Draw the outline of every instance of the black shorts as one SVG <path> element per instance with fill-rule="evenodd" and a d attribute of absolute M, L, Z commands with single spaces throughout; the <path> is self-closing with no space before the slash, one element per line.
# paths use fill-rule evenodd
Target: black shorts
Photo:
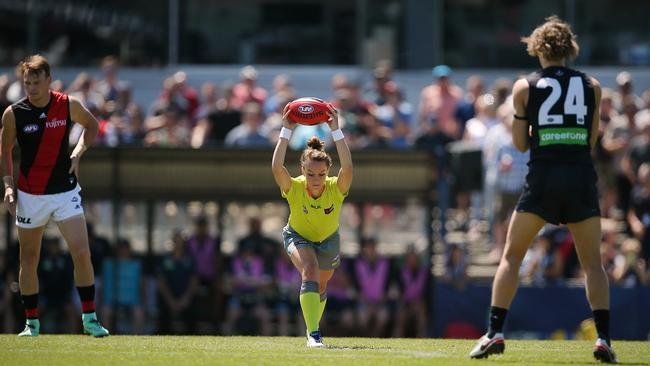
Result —
<path fill-rule="evenodd" d="M 546 162 L 536 162 L 530 166 L 523 191 L 516 208 L 517 212 L 529 212 L 537 215 L 546 221 L 554 225 L 579 222 L 591 217 L 600 216 L 597 186 L 597 176 L 592 165 L 561 164 Z"/>

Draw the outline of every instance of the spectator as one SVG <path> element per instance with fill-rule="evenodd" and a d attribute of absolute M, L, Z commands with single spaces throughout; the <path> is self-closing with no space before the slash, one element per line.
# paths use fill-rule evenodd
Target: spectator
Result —
<path fill-rule="evenodd" d="M 367 237 L 362 240 L 362 250 L 361 255 L 355 262 L 355 277 L 359 291 L 359 297 L 357 305 L 357 326 L 364 331 L 366 336 L 375 337 L 383 336 L 389 318 L 387 298 L 387 290 L 389 283 L 390 264 L 388 259 L 379 256 L 376 249 L 377 242 L 374 238 Z"/>
<path fill-rule="evenodd" d="M 439 65 L 433 68 L 432 73 L 435 80 L 433 84 L 426 87 L 421 91 L 419 110 L 418 131 L 427 131 L 432 128 L 454 140 L 459 139 L 462 132 L 455 117 L 455 112 L 459 103 L 463 96 L 462 89 L 451 82 L 452 69 L 445 65 Z"/>
<path fill-rule="evenodd" d="M 637 114 L 636 123 L 636 129 L 640 134 L 631 139 L 629 146 L 621 161 L 621 167 L 628 180 L 631 184 L 635 184 L 637 181 L 637 176 L 640 165 L 644 163 L 650 163 L 650 109 Z"/>
<path fill-rule="evenodd" d="M 111 55 L 104 57 L 101 63 L 101 67 L 104 78 L 100 80 L 97 89 L 105 101 L 115 101 L 118 97 L 120 83 L 118 77 L 119 64 L 117 58 Z"/>
<path fill-rule="evenodd" d="M 217 106 L 217 102 L 219 99 L 218 86 L 211 82 L 204 82 L 201 87 L 201 97 L 199 106 L 196 113 L 196 119 L 201 120 L 207 118 L 209 114 L 215 111 Z"/>
<path fill-rule="evenodd" d="M 229 147 L 244 148 L 263 148 L 270 147 L 271 144 L 265 132 L 262 128 L 262 113 L 260 104 L 251 102 L 246 104 L 243 108 L 241 124 L 230 131 L 225 138 L 225 145 Z"/>
<path fill-rule="evenodd" d="M 275 307 L 278 323 L 278 335 L 283 336 L 301 336 L 305 334 L 306 328 L 302 316 L 299 300 L 295 295 L 300 292 L 301 281 L 301 275 L 295 268 L 291 261 L 289 256 L 283 253 L 275 257 L 274 278 L 277 292 L 275 302 Z M 292 323 L 294 326 L 294 332 L 290 331 Z"/>
<path fill-rule="evenodd" d="M 141 334 L 144 328 L 145 316 L 144 312 L 145 296 L 145 283 L 141 261 L 133 255 L 130 242 L 126 239 L 118 239 L 115 258 L 106 259 L 103 265 L 103 303 L 104 321 L 110 329 L 114 329 L 119 333 Z"/>
<path fill-rule="evenodd" d="M 421 338 L 425 337 L 428 324 L 427 310 L 426 305 L 426 298 L 428 279 L 430 273 L 428 268 L 422 264 L 420 259 L 412 245 L 406 252 L 403 266 L 399 273 L 399 282 L 402 290 L 398 305 L 393 336 L 397 338 L 403 338 L 407 333 L 407 328 L 411 325 L 415 327 L 415 336 Z"/>
<path fill-rule="evenodd" d="M 226 320 L 223 327 L 225 336 L 237 333 L 252 334 L 271 335 L 270 312 L 266 303 L 271 282 L 271 278 L 265 271 L 263 258 L 256 254 L 254 246 L 247 244 L 239 248 L 239 252 L 232 262 L 232 295 L 228 305 Z M 253 320 L 258 322 L 254 325 L 242 325 L 242 320 Z M 254 320 L 247 316 L 252 316 Z"/>
<path fill-rule="evenodd" d="M 189 146 L 190 134 L 188 127 L 188 123 L 184 116 L 183 112 L 177 106 L 173 104 L 166 107 L 159 116 L 149 117 L 145 122 L 147 132 L 145 133 L 144 142 L 146 146 L 177 147 Z"/>
<path fill-rule="evenodd" d="M 616 82 L 618 89 L 614 95 L 614 105 L 619 113 L 624 113 L 626 108 L 625 106 L 628 102 L 625 101 L 626 99 L 634 104 L 635 108 L 638 109 L 642 108 L 643 104 L 643 100 L 636 95 L 633 91 L 633 81 L 632 77 L 630 73 L 626 71 L 621 71 L 616 77 Z"/>
<path fill-rule="evenodd" d="M 43 330 L 48 333 L 76 333 L 77 316 L 78 312 L 75 308 L 72 301 L 74 290 L 73 263 L 70 255 L 62 250 L 59 238 L 44 237 L 43 242 L 42 256 L 38 269 L 40 289 L 41 309 L 41 319 L 50 319 L 54 321 L 43 321 Z"/>
<path fill-rule="evenodd" d="M 520 272 L 523 280 L 538 286 L 553 285 L 561 283 L 564 263 L 561 254 L 557 249 L 557 245 L 551 231 L 546 231 L 536 238 L 533 246 L 528 250 L 523 261 Z"/>
<path fill-rule="evenodd" d="M 617 206 L 616 189 L 614 167 L 612 164 L 612 155 L 604 146 L 604 136 L 611 122 L 618 119 L 619 117 L 613 104 L 613 93 L 611 89 L 603 88 L 601 98 L 600 111 L 599 134 L 595 148 L 593 149 L 594 161 L 594 165 L 599 177 L 599 190 L 601 193 L 601 201 L 602 213 L 604 217 L 612 217 L 613 214 L 612 209 Z"/>
<path fill-rule="evenodd" d="M 265 271 L 271 273 L 275 265 L 275 261 L 277 250 L 281 247 L 280 243 L 264 235 L 262 231 L 262 220 L 258 217 L 250 217 L 248 221 L 248 234 L 239 240 L 238 247 L 252 247 L 255 254 L 264 259 L 265 263 Z"/>
<path fill-rule="evenodd" d="M 214 108 L 205 118 L 199 119 L 192 131 L 191 146 L 195 148 L 199 148 L 207 144 L 223 144 L 226 136 L 229 132 L 240 124 L 242 117 L 241 111 L 235 108 L 232 102 L 233 100 L 232 96 L 233 90 L 232 86 L 225 86 L 222 97 L 218 99 Z"/>
<path fill-rule="evenodd" d="M 445 267 L 445 274 L 443 277 L 443 281 L 450 284 L 460 291 L 464 289 L 466 285 L 468 277 L 467 274 L 468 260 L 464 245 L 459 243 L 449 243 L 447 257 Z"/>
<path fill-rule="evenodd" d="M 641 258 L 645 260 L 646 264 L 650 261 L 650 161 L 641 165 L 638 171 L 638 179 L 637 184 L 633 191 L 630 210 L 627 217 L 629 225 L 634 236 L 641 244 Z"/>
<path fill-rule="evenodd" d="M 390 147 L 400 149 L 404 149 L 410 147 L 411 143 L 410 138 L 413 108 L 410 103 L 403 100 L 400 90 L 394 81 L 384 82 L 383 100 L 383 104 L 376 107 L 373 111 L 374 116 L 385 126 L 391 130 Z"/>
<path fill-rule="evenodd" d="M 246 104 L 251 103 L 255 103 L 259 105 L 260 109 L 260 114 L 262 113 L 261 108 L 265 103 L 267 96 L 267 91 L 261 87 L 257 86 L 258 71 L 252 66 L 249 65 L 242 68 L 240 72 L 240 82 L 234 86 L 231 102 L 235 109 L 243 109 Z"/>
<path fill-rule="evenodd" d="M 186 250 L 186 242 L 179 230 L 175 230 L 172 234 L 172 250 L 162 258 L 157 277 L 160 314 L 160 331 L 164 334 L 186 334 L 194 332 L 195 319 L 202 316 L 196 307 L 195 298 L 199 284 L 199 280 L 194 268 L 195 263 L 190 254 Z"/>
<path fill-rule="evenodd" d="M 265 101 L 263 109 L 264 115 L 268 117 L 274 112 L 281 111 L 286 103 L 295 99 L 295 92 L 292 86 L 290 78 L 287 74 L 277 74 L 273 81 L 273 94 Z"/>
<path fill-rule="evenodd" d="M 354 321 L 355 300 L 357 295 L 350 273 L 350 264 L 348 260 L 342 259 L 341 264 L 328 283 L 327 296 L 327 311 L 323 318 L 328 328 L 333 330 L 331 332 L 328 330 L 328 334 L 343 336 L 354 334 L 359 330 Z"/>
<path fill-rule="evenodd" d="M 455 117 L 459 124 L 460 131 L 464 131 L 466 122 L 475 116 L 476 107 L 475 105 L 480 95 L 484 93 L 485 88 L 483 80 L 480 75 L 470 75 L 466 82 L 466 92 L 463 99 L 458 104 L 455 113 Z"/>
<path fill-rule="evenodd" d="M 482 94 L 475 103 L 476 112 L 476 116 L 467 121 L 463 135 L 464 140 L 476 143 L 478 145 L 482 146 L 488 131 L 490 129 L 499 123 L 497 116 L 497 106 L 495 98 L 492 94 Z"/>
<path fill-rule="evenodd" d="M 621 245 L 621 252 L 615 259 L 615 267 L 613 273 L 614 283 L 627 288 L 638 287 L 646 284 L 646 261 L 640 257 L 641 247 L 638 240 L 630 238 L 625 240 Z"/>
<path fill-rule="evenodd" d="M 99 306 L 103 300 L 101 296 L 103 293 L 103 287 L 104 283 L 103 278 L 103 265 L 107 258 L 112 257 L 112 249 L 107 239 L 96 234 L 93 223 L 86 222 L 87 231 L 89 240 L 89 247 L 91 254 L 91 259 L 95 274 L 95 282 L 96 292 L 100 295 L 96 301 Z"/>

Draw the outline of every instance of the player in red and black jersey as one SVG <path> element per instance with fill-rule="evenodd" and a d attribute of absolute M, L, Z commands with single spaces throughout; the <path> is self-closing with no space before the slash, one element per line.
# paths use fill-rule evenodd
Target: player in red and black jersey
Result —
<path fill-rule="evenodd" d="M 38 284 L 37 271 L 42 237 L 47 223 L 51 217 L 55 220 L 67 244 L 74 263 L 74 277 L 82 304 L 82 320 L 85 333 L 98 337 L 108 336 L 109 332 L 98 323 L 94 307 L 94 271 L 91 263 L 86 223 L 77 181 L 81 156 L 94 141 L 98 131 L 98 121 L 77 99 L 50 90 L 50 67 L 46 59 L 38 54 L 26 58 L 20 65 L 27 96 L 9 107 L 3 112 L 0 148 L 1 153 L 0 166 L 4 184 L 4 204 L 11 214 L 15 215 L 20 247 L 20 264 L 19 285 L 27 319 L 25 329 L 19 336 L 38 336 L 40 326 L 38 315 Z M 85 129 L 78 143 L 70 154 L 68 138 L 72 123 L 79 123 Z M 21 154 L 18 185 L 15 188 L 12 150 L 17 139 Z"/>
<path fill-rule="evenodd" d="M 522 38 L 530 55 L 538 58 L 543 69 L 515 82 L 513 89 L 513 103 L 516 110 L 512 129 L 513 143 L 521 152 L 531 149 L 528 173 L 525 186 L 510 223 L 504 252 L 494 279 L 488 331 L 469 354 L 473 358 L 481 358 L 504 351 L 503 323 L 518 286 L 518 273 L 525 254 L 533 239 L 547 222 L 554 224 L 566 224 L 571 232 L 586 279 L 587 297 L 594 315 L 598 336 L 593 355 L 602 362 L 617 363 L 616 357 L 610 343 L 609 330 L 609 290 L 607 277 L 601 263 L 600 252 L 601 227 L 596 184 L 597 179 L 590 154 L 591 148 L 595 145 L 598 131 L 601 89 L 597 80 L 566 66 L 567 62 L 578 55 L 579 48 L 570 25 L 553 16 L 534 30 L 530 36 Z"/>

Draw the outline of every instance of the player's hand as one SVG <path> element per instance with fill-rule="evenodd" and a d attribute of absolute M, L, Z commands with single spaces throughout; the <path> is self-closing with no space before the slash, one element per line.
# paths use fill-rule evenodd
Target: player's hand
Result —
<path fill-rule="evenodd" d="M 328 125 L 332 131 L 339 129 L 339 118 L 338 111 L 330 104 L 328 104 L 328 106 L 329 112 L 327 113 L 330 118 L 327 122 Z"/>
<path fill-rule="evenodd" d="M 70 174 L 74 174 L 78 181 L 79 177 L 79 166 L 80 156 L 76 155 L 72 155 L 70 156 L 71 162 L 71 166 L 68 172 Z"/>
<path fill-rule="evenodd" d="M 296 126 L 296 122 L 295 122 L 289 118 L 289 113 L 288 104 L 286 105 L 283 111 L 282 123 L 283 127 L 293 130 Z"/>
<path fill-rule="evenodd" d="M 6 208 L 11 215 L 15 216 L 16 212 L 16 199 L 13 187 L 9 187 L 5 188 L 4 200 L 4 204 Z"/>

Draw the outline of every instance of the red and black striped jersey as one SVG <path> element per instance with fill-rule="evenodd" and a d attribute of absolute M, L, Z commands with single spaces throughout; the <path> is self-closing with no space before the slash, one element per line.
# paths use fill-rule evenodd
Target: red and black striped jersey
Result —
<path fill-rule="evenodd" d="M 72 126 L 68 96 L 59 92 L 50 91 L 50 101 L 45 107 L 41 108 L 32 105 L 26 97 L 12 105 L 12 110 L 15 118 L 17 138 L 20 149 L 21 158 L 18 185 L 18 189 L 24 192 L 38 195 L 60 193 L 74 189 L 77 185 L 77 179 L 74 174 L 68 173 L 71 165 L 69 146 L 69 133 Z"/>

